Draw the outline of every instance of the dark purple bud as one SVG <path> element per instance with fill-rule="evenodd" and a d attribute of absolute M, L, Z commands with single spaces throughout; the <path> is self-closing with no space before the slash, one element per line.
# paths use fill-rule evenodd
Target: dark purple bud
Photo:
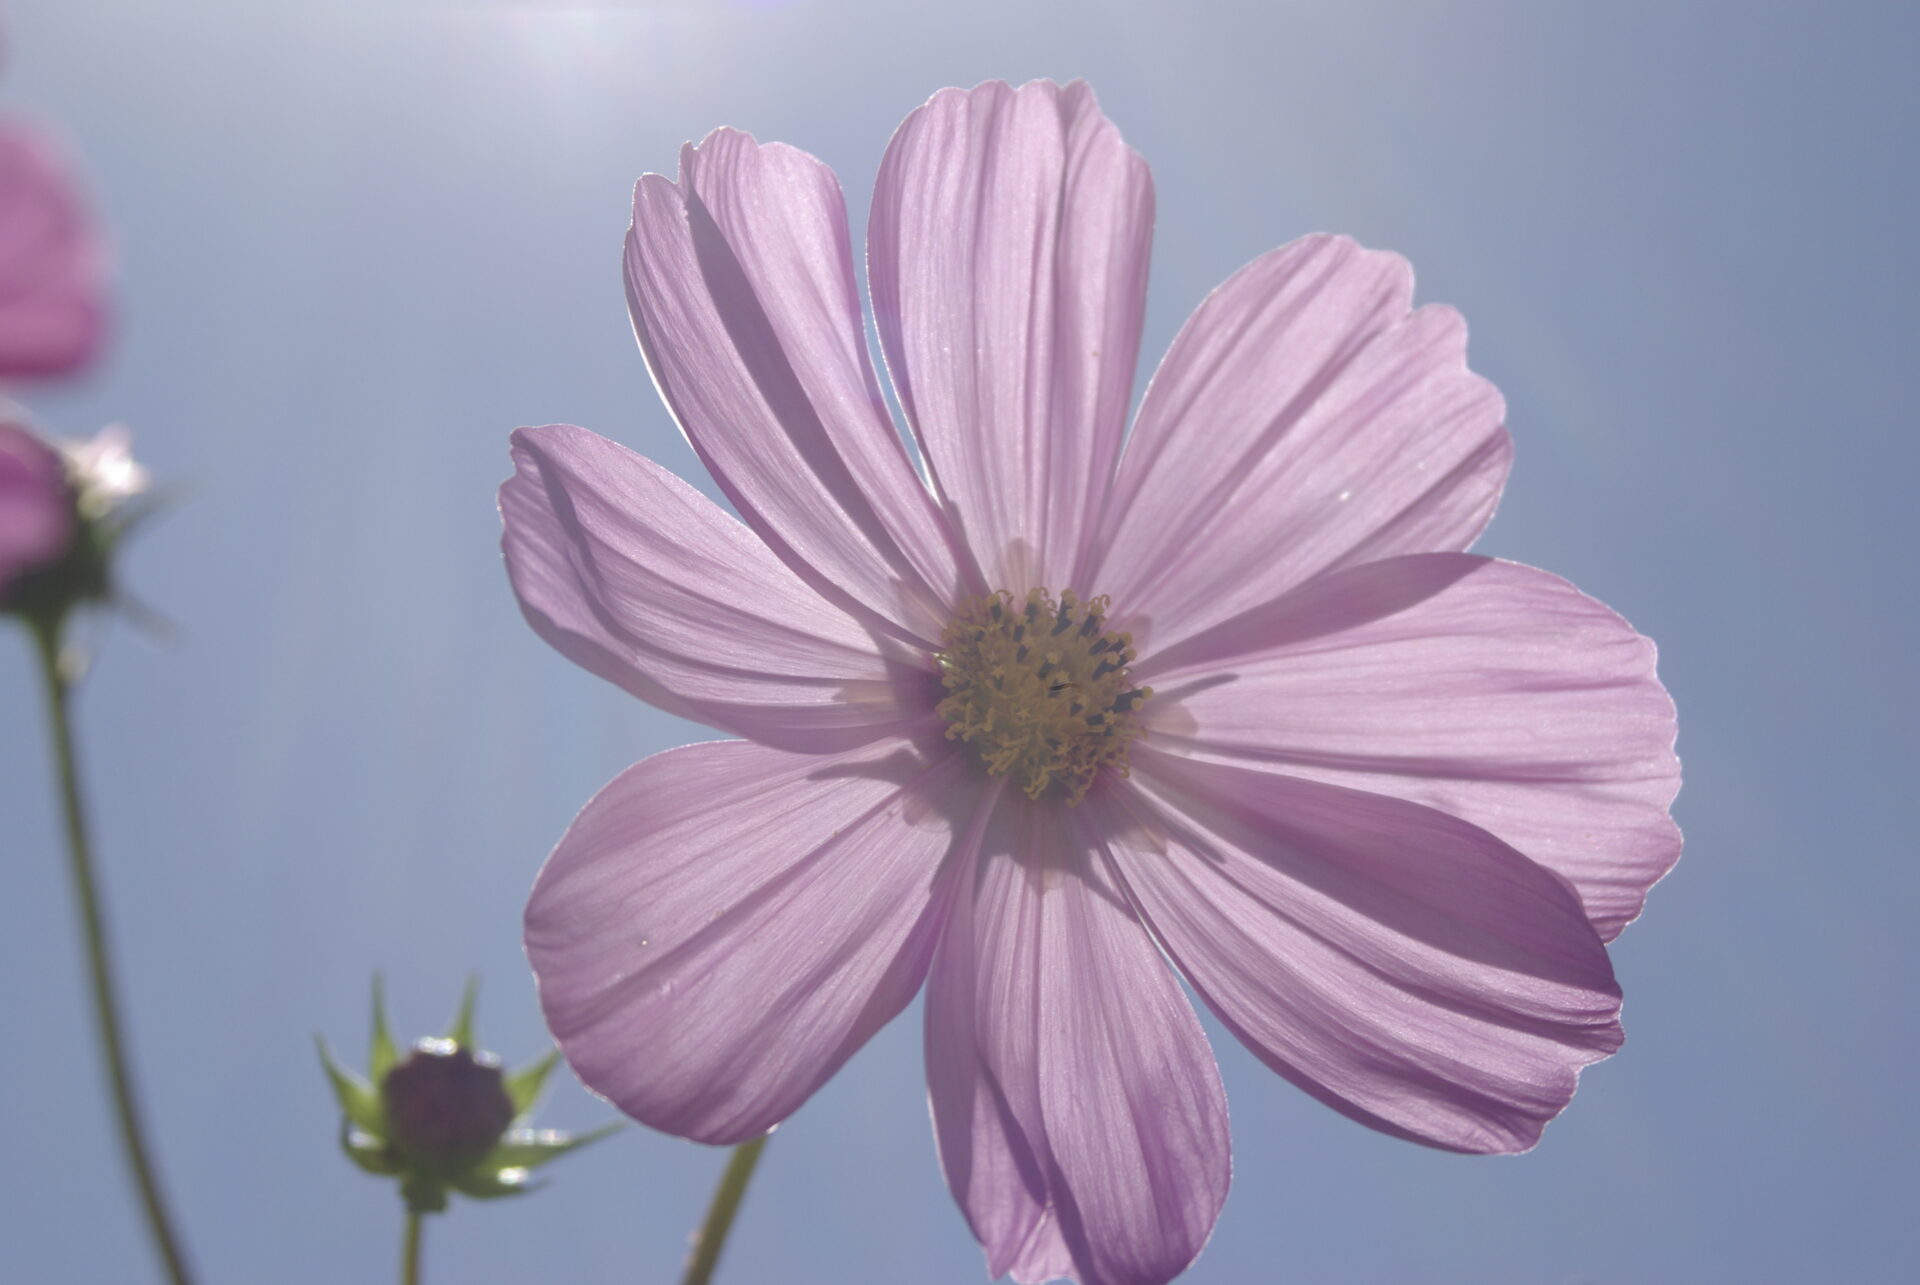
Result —
<path fill-rule="evenodd" d="M 387 1117 L 389 1141 L 402 1156 L 420 1169 L 439 1174 L 454 1174 L 485 1157 L 505 1132 L 516 1114 L 497 1060 L 486 1054 L 476 1057 L 470 1050 L 443 1039 L 421 1040 L 405 1059 L 388 1071 L 381 1089 Z"/>

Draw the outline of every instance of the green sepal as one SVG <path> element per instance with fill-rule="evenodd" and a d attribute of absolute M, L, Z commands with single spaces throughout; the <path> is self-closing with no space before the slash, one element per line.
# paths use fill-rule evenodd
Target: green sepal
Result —
<path fill-rule="evenodd" d="M 505 1087 L 514 1109 L 516 1122 L 528 1115 L 535 1105 L 549 1075 L 560 1060 L 560 1050 L 556 1047 L 532 1064 L 507 1076 Z"/>
<path fill-rule="evenodd" d="M 471 1198 L 484 1200 L 523 1195 L 546 1184 L 527 1182 L 527 1171 L 523 1168 L 509 1168 L 496 1173 L 477 1168 L 450 1181 L 454 1189 Z"/>
<path fill-rule="evenodd" d="M 459 1008 L 445 1037 L 460 1048 L 469 1049 L 474 1048 L 473 1017 L 477 988 L 477 976 L 469 974 Z"/>
<path fill-rule="evenodd" d="M 555 1130 L 517 1130 L 510 1133 L 475 1167 L 480 1171 L 519 1169 L 530 1170 L 609 1135 L 623 1126 L 624 1122 L 614 1121 L 602 1127 L 577 1135 Z"/>
<path fill-rule="evenodd" d="M 315 1041 L 322 1063 L 331 1083 L 341 1110 L 352 1125 L 368 1134 L 383 1137 L 386 1131 L 385 1111 L 379 1095 L 371 1085 L 356 1074 L 339 1065 L 323 1037 L 316 1034 Z"/>
<path fill-rule="evenodd" d="M 375 1136 L 354 1130 L 344 1120 L 340 1133 L 340 1144 L 344 1153 L 362 1170 L 378 1176 L 392 1176 L 400 1172 L 399 1164 L 383 1141 Z"/>
<path fill-rule="evenodd" d="M 373 982 L 373 1015 L 370 1045 L 369 1078 L 375 1087 L 382 1085 L 387 1074 L 397 1062 L 398 1056 L 388 1027 L 384 998 L 384 985 L 382 976 L 376 972 Z"/>

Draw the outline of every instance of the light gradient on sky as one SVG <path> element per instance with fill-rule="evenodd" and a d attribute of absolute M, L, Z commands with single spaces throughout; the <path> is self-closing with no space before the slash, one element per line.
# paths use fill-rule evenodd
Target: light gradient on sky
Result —
<path fill-rule="evenodd" d="M 633 179 L 720 123 L 808 148 L 838 169 L 859 226 L 882 145 L 902 114 L 944 84 L 1085 76 L 1157 177 L 1159 219 L 1144 356 L 1149 366 L 1201 294 L 1249 258 L 1305 231 L 1340 230 L 1410 257 L 1424 298 L 1458 305 L 1473 326 L 1472 361 L 1506 392 L 1518 463 L 1483 550 L 1561 572 L 1655 637 L 1680 711 L 1687 855 L 1612 951 L 1627 995 L 1625 1051 L 1588 1072 L 1572 1107 L 1525 1158 L 1447 1156 L 1372 1134 L 1286 1086 L 1212 1025 L 1234 1118 L 1235 1188 L 1191 1282 L 1898 1281 L 1920 1256 L 1915 1231 L 1915 747 L 1914 423 L 1919 8 L 1903 4 L 1175 3 L 483 3 L 478 0 L 16 0 L 5 9 L 4 108 L 53 121 L 81 158 L 117 247 L 119 328 L 107 363 L 85 384 L 24 394 L 48 423 L 72 434 L 124 419 L 155 475 L 193 488 L 126 566 L 132 587 L 180 626 L 171 647 L 110 624 L 80 715 L 139 1068 L 186 1234 L 210 1284 L 391 1280 L 400 1226 L 396 1195 L 342 1160 L 311 1033 L 362 1057 L 368 977 L 383 968 L 405 1033 L 436 1029 L 476 969 L 482 1036 L 515 1063 L 544 1047 L 517 926 L 533 871 L 578 806 L 632 760 L 710 733 L 648 710 L 551 653 L 521 622 L 499 566 L 494 496 L 515 425 L 570 420 L 626 442 L 715 493 L 653 393 L 627 324 L 617 262 Z M 11 1158 L 0 1181 L 0 1280 L 115 1283 L 148 1279 L 146 1250 L 110 1146 L 26 643 L 0 635 L 1 1094 Z M 925 1111 L 917 1008 L 887 1029 L 773 1139 L 722 1272 L 729 1282 L 975 1282 L 984 1266 L 938 1175 Z M 552 1187 L 524 1201 L 460 1207 L 428 1227 L 429 1281 L 670 1282 L 722 1154 L 636 1128 L 552 1169 Z M 610 1113 L 569 1080 L 544 1120 L 586 1128 Z"/>

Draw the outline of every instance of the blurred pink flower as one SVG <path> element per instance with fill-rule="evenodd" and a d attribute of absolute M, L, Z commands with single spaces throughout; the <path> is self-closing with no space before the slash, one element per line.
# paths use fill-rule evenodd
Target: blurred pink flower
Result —
<path fill-rule="evenodd" d="M 98 352 L 104 333 L 104 257 L 73 180 L 51 146 L 37 131 L 17 123 L 0 123 L 0 378 L 68 374 L 87 364 Z"/>
<path fill-rule="evenodd" d="M 7 602 L 10 587 L 18 577 L 55 560 L 67 549 L 77 525 L 75 499 L 64 459 L 57 449 L 19 424 L 0 419 L 0 608 Z"/>
<path fill-rule="evenodd" d="M 1309 236 L 1253 261 L 1206 299 L 1174 341 L 1127 432 L 1154 211 L 1150 176 L 1082 84 L 944 90 L 904 122 L 881 164 L 869 225 L 867 266 L 880 344 L 927 478 L 903 449 L 870 366 L 841 191 L 814 157 L 723 129 L 682 153 L 680 177 L 640 179 L 625 265 L 634 324 L 659 390 L 741 522 L 656 464 L 577 427 L 520 429 L 501 500 L 507 568 L 528 621 L 563 654 L 654 705 L 745 738 L 685 746 L 637 763 L 586 805 L 538 876 L 525 940 L 549 1024 L 581 1079 L 642 1122 L 705 1143 L 735 1143 L 778 1125 L 925 985 L 927 1074 L 941 1164 L 996 1276 L 1160 1283 L 1184 1270 L 1211 1232 L 1230 1180 L 1227 1108 L 1209 1045 L 1173 970 L 1262 1061 L 1339 1112 L 1395 1136 L 1465 1152 L 1523 1151 L 1569 1101 L 1579 1069 L 1618 1048 L 1620 996 L 1605 949 L 1677 857 L 1675 720 L 1648 642 L 1610 611 L 1544 571 L 1463 553 L 1491 517 L 1511 455 L 1499 393 L 1465 366 L 1465 325 L 1446 307 L 1413 308 L 1406 262 L 1337 237 Z"/>

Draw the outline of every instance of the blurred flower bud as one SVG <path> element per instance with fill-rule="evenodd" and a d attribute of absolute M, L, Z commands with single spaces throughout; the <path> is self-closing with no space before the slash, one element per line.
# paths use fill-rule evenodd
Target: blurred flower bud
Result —
<path fill-rule="evenodd" d="M 85 602 L 109 600 L 113 595 L 112 558 L 122 538 L 151 508 L 127 503 L 147 490 L 147 472 L 131 458 L 129 436 L 123 427 L 108 427 L 86 442 L 52 443 L 0 408 L 0 613 L 16 615 L 42 627 L 57 626 L 73 608 Z"/>
<path fill-rule="evenodd" d="M 416 1213 L 444 1210 L 450 1190 L 481 1200 L 528 1191 L 530 1170 L 614 1131 L 619 1122 L 579 1135 L 513 1126 L 524 1124 L 559 1056 L 557 1049 L 519 1072 L 504 1073 L 496 1056 L 476 1049 L 471 1026 L 475 989 L 470 982 L 455 1020 L 444 1036 L 418 1040 L 402 1059 L 389 1034 L 381 987 L 376 979 L 369 1069 L 365 1078 L 341 1067 L 323 1040 L 319 1042 L 321 1059 L 343 1114 L 341 1144 L 347 1156 L 366 1172 L 398 1178 L 408 1207 Z"/>
<path fill-rule="evenodd" d="M 451 1175 L 484 1157 L 507 1130 L 515 1114 L 497 1058 L 485 1053 L 477 1055 L 447 1039 L 419 1040 L 411 1053 L 387 1073 L 380 1090 L 387 1116 L 389 1141 L 398 1154 L 422 1170 Z"/>

